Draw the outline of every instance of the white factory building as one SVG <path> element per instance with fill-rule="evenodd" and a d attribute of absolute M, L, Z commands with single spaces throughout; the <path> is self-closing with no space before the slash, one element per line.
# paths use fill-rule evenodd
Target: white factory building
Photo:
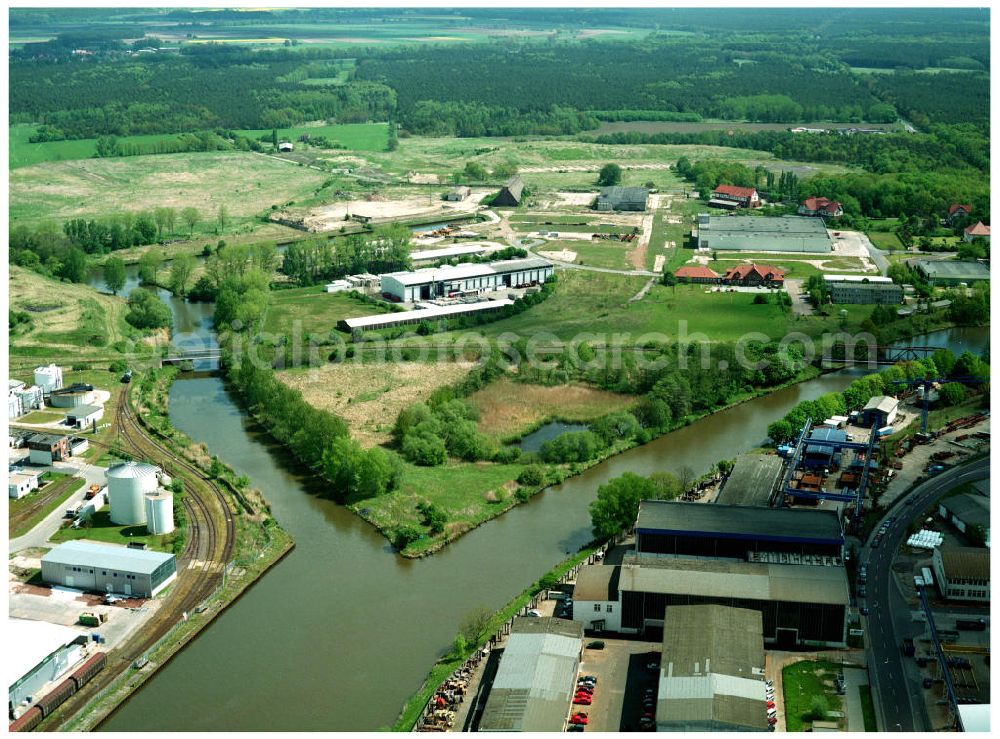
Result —
<path fill-rule="evenodd" d="M 37 386 L 26 387 L 25 383 L 15 380 L 9 380 L 9 419 L 14 419 L 31 411 L 43 407 L 43 391 Z"/>
<path fill-rule="evenodd" d="M 553 275 L 553 264 L 537 257 L 479 264 L 465 263 L 454 266 L 447 266 L 384 274 L 381 278 L 381 293 L 394 301 L 411 302 L 461 294 L 474 294 L 514 287 L 523 287 L 542 284 Z"/>
<path fill-rule="evenodd" d="M 39 473 L 30 471 L 18 470 L 20 471 L 10 473 L 8 478 L 9 496 L 10 499 L 19 499 L 23 497 L 39 487 Z"/>
<path fill-rule="evenodd" d="M 63 387 L 63 376 L 61 368 L 53 363 L 49 365 L 35 368 L 34 373 L 34 384 L 41 388 L 45 394 Z"/>
<path fill-rule="evenodd" d="M 45 687 L 65 674 L 85 656 L 81 642 L 86 643 L 86 636 L 69 627 L 38 621 L 14 618 L 8 618 L 6 622 L 6 645 L 4 659 L 7 682 L 9 687 L 8 700 L 9 711 L 15 710 L 28 699 L 35 700 L 42 696 Z"/>
<path fill-rule="evenodd" d="M 153 597 L 176 579 L 176 558 L 171 554 L 82 541 L 69 541 L 58 545 L 41 557 L 42 580 L 46 583 L 84 590 L 148 598 Z"/>

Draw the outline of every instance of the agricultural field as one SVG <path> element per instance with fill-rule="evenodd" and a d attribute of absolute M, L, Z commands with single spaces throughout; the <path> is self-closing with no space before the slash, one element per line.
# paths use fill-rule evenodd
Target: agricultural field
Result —
<path fill-rule="evenodd" d="M 198 209 L 202 219 L 195 231 L 214 232 L 216 215 L 220 206 L 225 206 L 232 224 L 260 215 L 275 204 L 283 204 L 311 194 L 326 179 L 323 174 L 262 155 L 244 152 L 200 152 L 61 162 L 23 167 L 11 172 L 9 180 L 10 218 L 13 223 L 36 223 L 47 220 L 63 221 L 78 217 L 89 218 L 129 211 L 139 211 L 164 206 L 180 209 L 190 206 Z"/>
<path fill-rule="evenodd" d="M 391 432 L 400 411 L 410 404 L 423 401 L 436 389 L 459 381 L 466 376 L 473 366 L 471 362 L 442 362 L 431 364 L 412 362 L 366 362 L 348 360 L 337 364 L 327 364 L 317 369 L 300 369 L 277 372 L 278 378 L 290 387 L 300 390 L 307 402 L 315 407 L 334 412 L 345 420 L 354 439 L 366 447 L 383 444 L 390 440 Z"/>
<path fill-rule="evenodd" d="M 18 124 L 9 127 L 9 169 L 13 169 L 42 163 L 95 158 L 97 150 L 97 138 L 30 143 L 29 138 L 37 131 L 37 126 L 30 124 Z M 123 144 L 151 145 L 159 141 L 177 139 L 176 134 L 152 134 L 122 137 L 117 138 Z"/>
<path fill-rule="evenodd" d="M 9 347 L 11 355 L 36 354 L 40 351 L 47 357 L 57 353 L 82 354 L 92 353 L 106 354 L 110 347 L 136 333 L 124 320 L 126 307 L 124 299 L 99 293 L 88 287 L 56 281 L 15 265 L 10 265 L 8 287 L 9 310 L 29 315 L 30 322 L 11 330 Z"/>
<path fill-rule="evenodd" d="M 342 319 L 388 312 L 388 306 L 368 303 L 345 293 L 325 293 L 322 285 L 274 291 L 270 294 L 270 301 L 263 325 L 263 332 L 274 334 L 323 337 L 336 333 L 339 337 L 344 335 L 335 330 L 337 322 Z"/>
<path fill-rule="evenodd" d="M 616 411 L 628 409 L 635 401 L 633 397 L 582 385 L 545 386 L 519 383 L 504 377 L 473 393 L 465 400 L 479 411 L 478 427 L 481 432 L 503 440 L 517 438 L 551 420 L 570 422 L 585 422 Z"/>

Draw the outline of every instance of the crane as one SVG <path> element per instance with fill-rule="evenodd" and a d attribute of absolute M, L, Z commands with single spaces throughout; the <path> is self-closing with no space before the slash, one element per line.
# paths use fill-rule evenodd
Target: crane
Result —
<path fill-rule="evenodd" d="M 923 404 L 921 414 L 921 426 L 920 430 L 922 434 L 926 434 L 927 430 L 927 425 L 929 402 L 929 397 L 931 388 L 934 383 L 940 383 L 959 382 L 965 384 L 981 384 L 989 382 L 989 378 L 980 376 L 956 376 L 958 377 L 938 378 L 928 378 L 908 380 L 895 380 L 890 383 L 895 385 L 918 386 L 923 386 Z"/>

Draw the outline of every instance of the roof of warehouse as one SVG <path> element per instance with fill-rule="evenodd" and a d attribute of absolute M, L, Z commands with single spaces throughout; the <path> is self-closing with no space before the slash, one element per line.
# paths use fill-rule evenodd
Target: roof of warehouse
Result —
<path fill-rule="evenodd" d="M 688 606 L 668 606 L 665 611 L 662 653 L 658 695 L 659 723 L 716 722 L 762 730 L 766 729 L 763 639 L 762 614 L 756 610 L 704 604 Z"/>
<path fill-rule="evenodd" d="M 103 410 L 103 406 L 86 404 L 81 404 L 67 411 L 67 415 L 77 417 L 90 415 L 96 412 Z"/>
<path fill-rule="evenodd" d="M 940 551 L 943 567 L 948 578 L 990 579 L 990 554 L 988 549 L 973 547 L 962 547 L 946 548 L 942 547 Z"/>
<path fill-rule="evenodd" d="M 758 506 L 766 506 L 783 468 L 783 460 L 776 455 L 743 455 L 738 458 L 732 471 L 716 499 L 715 504 Z"/>
<path fill-rule="evenodd" d="M 541 258 L 529 258 L 506 260 L 480 264 L 465 263 L 453 266 L 430 267 L 412 271 L 388 273 L 382 277 L 389 277 L 404 285 L 416 285 L 439 281 L 473 278 L 493 274 L 502 274 L 533 269 L 552 268 L 552 263 Z"/>
<path fill-rule="evenodd" d="M 578 622 L 543 617 L 516 619 L 500 661 L 480 723 L 480 730 L 507 731 L 561 731 L 569 709 L 582 646 L 583 626 Z"/>
<path fill-rule="evenodd" d="M 838 566 L 757 563 L 732 560 L 666 557 L 644 559 L 641 564 L 621 565 L 619 591 L 667 594 L 682 594 L 710 597 L 820 604 L 848 605 L 850 598 L 845 570 Z"/>
<path fill-rule="evenodd" d="M 897 409 L 899 405 L 899 400 L 891 396 L 883 396 L 873 396 L 866 404 L 863 410 L 876 410 L 888 413 Z"/>
<path fill-rule="evenodd" d="M 35 668 L 49 655 L 78 638 L 85 635 L 71 628 L 46 622 L 16 618 L 7 618 L 6 623 L 7 644 L 4 651 L 5 659 L 5 675 L 7 686 L 12 686 Z"/>
<path fill-rule="evenodd" d="M 823 221 L 812 217 L 791 216 L 769 217 L 722 215 L 724 216 L 711 216 L 706 223 L 700 224 L 700 229 L 709 229 L 714 237 L 728 233 L 784 236 L 821 237 L 829 242 L 830 238 Z"/>
<path fill-rule="evenodd" d="M 825 282 L 838 282 L 882 284 L 893 284 L 892 279 L 888 277 L 860 275 L 824 275 Z"/>
<path fill-rule="evenodd" d="M 639 533 L 671 532 L 757 538 L 763 540 L 818 540 L 842 543 L 843 534 L 837 514 L 830 510 L 816 510 L 765 508 L 761 507 L 717 504 L 709 505 L 676 501 L 641 501 L 635 529 Z"/>
<path fill-rule="evenodd" d="M 989 498 L 976 494 L 965 493 L 946 498 L 940 502 L 952 514 L 967 524 L 974 525 L 979 524 L 988 528 L 990 524 L 990 505 Z"/>
<path fill-rule="evenodd" d="M 166 553 L 133 549 L 127 547 L 93 543 L 84 541 L 70 541 L 58 545 L 43 556 L 41 561 L 71 566 L 84 566 L 132 572 L 142 574 L 150 574 L 164 563 L 174 559 L 174 555 Z"/>
<path fill-rule="evenodd" d="M 645 203 L 648 196 L 648 189 L 643 187 L 634 187 L 613 186 L 601 188 L 599 198 L 609 200 L 613 203 L 632 202 L 638 202 Z"/>
<path fill-rule="evenodd" d="M 941 260 L 929 261 L 925 260 L 918 260 L 913 263 L 932 278 L 938 277 L 949 278 L 961 278 L 966 277 L 970 278 L 989 279 L 990 271 L 988 266 L 976 261 Z"/>
<path fill-rule="evenodd" d="M 429 320 L 502 307 L 514 303 L 508 299 L 501 299 L 446 306 L 431 306 L 415 310 L 380 314 L 344 319 L 343 323 L 351 330 L 362 328 L 377 328 L 383 326 L 392 325 L 402 320 L 408 320 L 412 319 Z"/>
<path fill-rule="evenodd" d="M 607 565 L 595 565 L 582 566 L 578 573 L 573 592 L 573 598 L 578 601 L 616 601 L 618 597 L 619 567 Z"/>
<path fill-rule="evenodd" d="M 498 248 L 483 244 L 460 244 L 449 247 L 434 249 L 415 251 L 410 253 L 411 260 L 415 262 L 440 259 L 473 254 L 478 254 L 493 250 Z"/>

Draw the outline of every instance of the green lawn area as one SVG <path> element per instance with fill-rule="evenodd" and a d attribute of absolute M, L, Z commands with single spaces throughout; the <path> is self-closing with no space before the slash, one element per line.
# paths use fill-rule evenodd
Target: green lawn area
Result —
<path fill-rule="evenodd" d="M 34 411 L 15 420 L 19 423 L 32 424 L 44 424 L 58 421 L 64 418 L 66 414 L 52 412 L 40 411 Z"/>
<path fill-rule="evenodd" d="M 584 241 L 573 240 L 569 241 L 551 241 L 546 246 L 546 250 L 557 251 L 561 249 L 573 250 L 577 255 L 576 263 L 585 265 L 605 268 L 626 270 L 631 268 L 627 260 L 627 254 L 635 247 L 631 244 L 612 241 Z"/>
<path fill-rule="evenodd" d="M 345 293 L 325 293 L 322 285 L 274 291 L 270 294 L 270 301 L 264 323 L 264 332 L 289 335 L 298 330 L 304 338 L 305 334 L 318 335 L 327 335 L 336 330 L 337 321 L 342 319 L 388 312 L 388 307 L 369 303 Z"/>
<path fill-rule="evenodd" d="M 894 232 L 876 231 L 871 231 L 867 233 L 870 240 L 877 248 L 889 251 L 898 250 L 902 250 L 903 246 L 898 237 Z"/>
<path fill-rule="evenodd" d="M 421 516 L 416 509 L 417 504 L 424 501 L 434 503 L 446 512 L 448 517 L 444 533 L 432 538 L 429 534 L 406 549 L 407 553 L 419 552 L 446 538 L 452 539 L 508 507 L 512 493 L 508 488 L 501 496 L 491 496 L 496 502 L 487 499 L 488 493 L 511 485 L 524 467 L 518 464 L 452 462 L 436 467 L 421 467 L 406 463 L 402 483 L 397 491 L 371 499 L 361 501 L 351 506 L 355 510 L 368 509 L 364 517 L 379 526 L 390 529 L 402 524 L 421 524 Z"/>
<path fill-rule="evenodd" d="M 116 544 L 127 544 L 131 542 L 142 542 L 152 549 L 159 551 L 171 552 L 174 539 L 178 536 L 176 531 L 169 534 L 154 536 L 147 533 L 146 525 L 122 526 L 111 523 L 109 510 L 105 509 L 94 514 L 88 524 L 75 529 L 66 524 L 50 538 L 52 542 L 61 542 L 81 539 Z"/>
<path fill-rule="evenodd" d="M 874 732 L 878 731 L 875 709 L 871 689 L 869 685 L 861 685 L 859 690 L 863 713 L 864 727 L 866 732 Z"/>
<path fill-rule="evenodd" d="M 381 152 L 386 150 L 388 141 L 388 125 L 384 123 L 363 123 L 361 124 L 345 124 L 314 126 L 301 126 L 278 129 L 278 138 L 296 143 L 302 134 L 325 137 L 331 142 L 340 143 L 349 150 Z M 249 138 L 271 137 L 271 129 L 258 129 L 256 130 L 239 130 L 235 132 Z"/>
<path fill-rule="evenodd" d="M 49 482 L 21 499 L 9 501 L 9 537 L 14 538 L 26 534 L 53 511 L 63 505 L 68 498 L 85 484 L 85 480 L 65 473 L 53 472 L 46 472 L 40 477 L 40 482 Z M 54 496 L 47 504 L 25 519 L 22 514 L 33 506 L 40 496 Z"/>
<path fill-rule="evenodd" d="M 812 720 L 828 720 L 825 712 L 842 710 L 842 697 L 837 695 L 834 681 L 841 670 L 841 665 L 826 661 L 803 661 L 786 666 L 782 671 L 786 722 L 786 730 L 790 732 L 809 730 Z M 816 710 L 821 708 L 824 715 L 815 715 Z"/>

